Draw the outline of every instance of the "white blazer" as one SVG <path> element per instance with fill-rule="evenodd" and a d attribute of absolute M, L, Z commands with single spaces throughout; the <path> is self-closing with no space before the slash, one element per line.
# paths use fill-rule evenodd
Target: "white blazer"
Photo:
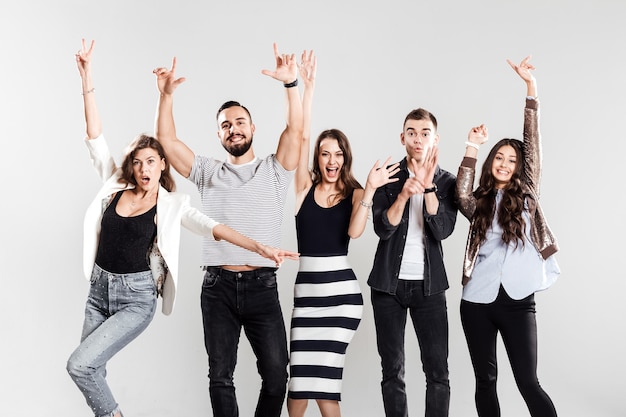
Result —
<path fill-rule="evenodd" d="M 195 233 L 213 238 L 212 228 L 219 224 L 190 205 L 190 196 L 183 193 L 169 192 L 160 186 L 157 201 L 157 240 L 158 248 L 167 266 L 167 274 L 162 287 L 162 312 L 168 316 L 174 308 L 178 273 L 180 230 L 181 225 Z M 121 168 L 117 167 L 110 153 L 103 135 L 98 138 L 85 140 L 93 164 L 104 183 L 94 199 L 87 209 L 84 220 L 83 266 L 85 278 L 90 279 L 96 256 L 100 232 L 102 215 L 113 193 L 134 187 L 131 183 L 127 186 L 117 181 L 121 175 Z M 158 270 L 158 265 L 150 265 L 153 273 Z"/>

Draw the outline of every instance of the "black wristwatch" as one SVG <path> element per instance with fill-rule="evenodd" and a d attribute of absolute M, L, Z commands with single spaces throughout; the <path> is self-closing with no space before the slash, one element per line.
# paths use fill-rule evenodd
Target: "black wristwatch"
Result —
<path fill-rule="evenodd" d="M 424 190 L 424 194 L 429 193 L 436 192 L 437 190 L 437 185 L 435 184 L 434 183 L 433 187 L 429 188 L 427 188 Z"/>

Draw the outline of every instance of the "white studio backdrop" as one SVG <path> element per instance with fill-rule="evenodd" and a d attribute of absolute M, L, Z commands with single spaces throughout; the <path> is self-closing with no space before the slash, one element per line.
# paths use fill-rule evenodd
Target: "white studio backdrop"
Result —
<path fill-rule="evenodd" d="M 80 1 L 6 0 L 0 6 L 1 63 L 0 128 L 3 147 L 0 174 L 4 181 L 0 239 L 1 311 L 0 401 L 4 415 L 29 417 L 51 413 L 74 417 L 89 415 L 90 411 L 65 370 L 65 362 L 79 340 L 88 285 L 81 273 L 83 213 L 100 185 L 86 155 L 80 81 L 73 57 L 82 38 L 95 39 L 94 80 L 105 133 L 117 157 L 136 134 L 153 131 L 157 94 L 152 69 L 178 59 L 178 74 L 188 79 L 176 92 L 174 113 L 179 136 L 198 154 L 225 157 L 216 135 L 215 112 L 220 103 L 234 98 L 249 107 L 256 125 L 255 150 L 260 157 L 274 151 L 284 124 L 283 90 L 278 82 L 260 74 L 263 68 L 274 68 L 272 42 L 284 53 L 313 49 L 318 57 L 317 89 L 314 101 L 312 136 L 331 126 L 343 130 L 352 141 L 356 177 L 362 182 L 375 159 L 402 158 L 405 152 L 398 139 L 406 113 L 421 106 L 436 114 L 440 127 L 440 166 L 456 174 L 470 127 L 484 122 L 489 127 L 492 144 L 502 137 L 521 137 L 525 86 L 505 62 L 533 55 L 540 98 L 544 156 L 542 205 L 560 244 L 561 277 L 553 289 L 537 295 L 540 381 L 563 416 L 624 417 L 625 352 L 623 238 L 626 233 L 621 182 L 626 86 L 623 76 L 626 2 L 605 0 L 591 2 L 543 1 L 397 1 L 378 2 L 332 1 L 120 1 L 94 2 Z M 200 238 L 184 230 L 181 245 L 180 290 L 172 317 L 158 313 L 148 330 L 110 361 L 108 381 L 127 416 L 211 416 L 200 309 Z M 377 241 L 370 223 L 363 237 L 351 243 L 349 258 L 360 281 L 365 301 L 364 318 L 347 352 L 342 407 L 345 416 L 382 416 L 379 364 L 367 280 Z M 461 264 L 468 223 L 459 213 L 455 233 L 443 243 L 451 287 L 449 291 L 451 416 L 476 416 L 473 400 L 474 378 L 459 318 Z M 253 415 L 260 383 L 251 350 L 243 334 L 235 380 L 241 415 Z M 424 382 L 415 335 L 407 329 L 407 385 L 411 415 L 423 415 Z M 528 416 L 511 374 L 504 347 L 499 345 L 500 393 L 503 416 Z M 297 262 L 287 261 L 278 273 L 281 302 L 288 327 Z M 294 201 L 290 192 L 283 227 L 283 247 L 295 250 Z M 198 192 L 191 182 L 176 176 L 179 191 L 188 192 L 198 207 Z M 313 402 L 307 415 L 320 415 Z M 488 150 L 479 153 L 481 163 Z"/>

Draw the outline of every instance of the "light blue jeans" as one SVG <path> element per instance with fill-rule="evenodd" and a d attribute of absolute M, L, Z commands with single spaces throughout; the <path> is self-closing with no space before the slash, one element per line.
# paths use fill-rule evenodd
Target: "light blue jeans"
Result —
<path fill-rule="evenodd" d="M 114 416 L 120 410 L 106 382 L 106 367 L 107 361 L 145 330 L 154 317 L 156 306 L 156 286 L 150 271 L 128 274 L 112 274 L 94 264 L 89 295 L 86 303 L 84 324 L 80 344 L 71 355 L 67 363 L 67 371 L 81 391 L 96 417 Z"/>

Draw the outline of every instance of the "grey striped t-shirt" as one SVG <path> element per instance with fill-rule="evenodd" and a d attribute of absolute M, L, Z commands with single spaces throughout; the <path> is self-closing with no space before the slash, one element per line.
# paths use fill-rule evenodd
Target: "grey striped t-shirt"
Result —
<path fill-rule="evenodd" d="M 209 157 L 196 156 L 189 178 L 197 186 L 201 196 L 202 212 L 218 222 L 229 226 L 241 233 L 263 244 L 279 247 L 286 195 L 295 171 L 288 171 L 280 165 L 274 154 L 262 159 L 256 158 L 248 164 L 235 165 Z M 206 266 L 233 265 L 245 265 L 275 267 L 274 262 L 257 254 L 224 241 L 218 241 L 208 238 L 203 238 L 201 261 Z"/>

